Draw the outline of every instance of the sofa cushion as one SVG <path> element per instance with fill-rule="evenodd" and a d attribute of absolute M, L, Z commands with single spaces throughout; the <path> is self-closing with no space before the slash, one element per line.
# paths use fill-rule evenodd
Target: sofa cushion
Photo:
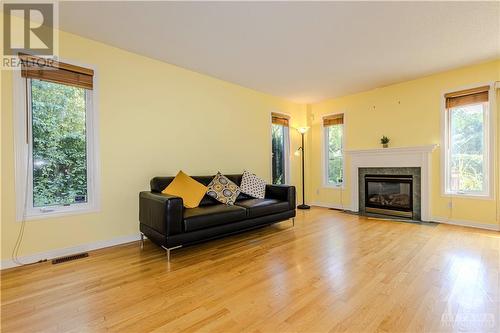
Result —
<path fill-rule="evenodd" d="M 225 176 L 218 172 L 217 174 L 208 186 L 206 194 L 214 198 L 220 202 L 229 205 L 233 205 L 241 191 L 237 185 Z"/>
<path fill-rule="evenodd" d="M 221 204 L 221 203 L 214 198 L 206 194 L 205 194 L 199 205 L 200 207 L 205 206 Z"/>
<path fill-rule="evenodd" d="M 194 208 L 184 209 L 184 228 L 186 232 L 202 229 L 233 222 L 240 221 L 246 219 L 247 215 L 246 209 L 242 207 L 233 205 L 234 206 L 219 204 Z"/>
<path fill-rule="evenodd" d="M 282 212 L 289 210 L 289 203 L 285 201 L 281 201 L 274 199 L 248 199 L 246 200 L 237 201 L 235 205 L 242 207 L 247 209 L 247 214 L 249 218 L 252 218 L 272 214 Z"/>

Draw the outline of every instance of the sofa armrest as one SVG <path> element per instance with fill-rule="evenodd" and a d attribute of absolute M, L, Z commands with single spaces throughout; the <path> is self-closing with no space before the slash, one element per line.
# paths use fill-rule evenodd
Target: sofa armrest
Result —
<path fill-rule="evenodd" d="M 266 186 L 265 197 L 271 199 L 275 199 L 283 201 L 287 201 L 289 204 L 290 210 L 294 210 L 296 205 L 296 193 L 295 186 L 283 185 L 273 185 L 267 184 Z"/>
<path fill-rule="evenodd" d="M 140 223 L 144 224 L 162 234 L 168 236 L 180 233 L 183 231 L 182 225 L 183 213 L 183 202 L 182 198 L 176 196 L 159 193 L 155 193 L 146 191 L 140 192 L 139 199 L 139 219 Z"/>

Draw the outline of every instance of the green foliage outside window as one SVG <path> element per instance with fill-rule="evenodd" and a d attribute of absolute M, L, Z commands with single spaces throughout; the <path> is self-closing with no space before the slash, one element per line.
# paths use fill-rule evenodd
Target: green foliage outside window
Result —
<path fill-rule="evenodd" d="M 86 146 L 86 118 L 85 89 L 33 79 L 31 85 L 33 158 L 33 207 L 39 207 L 55 205 L 62 205 L 87 201 L 87 169 Z"/>
<path fill-rule="evenodd" d="M 334 184 L 341 184 L 343 181 L 343 156 L 342 152 L 343 140 L 343 125 L 340 124 L 338 125 L 329 126 L 325 129 L 329 132 L 327 133 L 328 143 L 328 171 L 327 169 L 328 182 Z"/>
<path fill-rule="evenodd" d="M 273 184 L 285 184 L 286 179 L 285 174 L 285 126 L 280 125 L 276 124 L 272 124 L 272 178 Z"/>
<path fill-rule="evenodd" d="M 450 182 L 450 188 L 452 191 L 475 192 L 483 191 L 484 187 L 484 113 L 483 104 L 477 104 L 453 108 L 450 111 L 450 163 L 451 167 Z"/>

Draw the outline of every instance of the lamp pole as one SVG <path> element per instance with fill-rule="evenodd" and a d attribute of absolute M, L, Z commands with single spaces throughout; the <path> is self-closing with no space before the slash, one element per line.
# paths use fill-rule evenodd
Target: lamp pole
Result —
<path fill-rule="evenodd" d="M 302 127 L 298 129 L 298 130 L 301 135 L 301 145 L 300 149 L 302 153 L 302 204 L 298 205 L 297 208 L 300 209 L 310 209 L 310 206 L 305 204 L 305 161 L 304 136 L 307 131 L 310 128 L 306 127 Z"/>

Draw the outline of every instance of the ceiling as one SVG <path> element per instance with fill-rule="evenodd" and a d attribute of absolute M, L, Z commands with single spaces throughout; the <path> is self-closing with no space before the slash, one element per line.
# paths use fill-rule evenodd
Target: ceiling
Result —
<path fill-rule="evenodd" d="M 263 92 L 300 102 L 309 103 L 375 88 L 462 66 L 500 57 L 500 2 L 253 2 L 121 2 L 72 2 L 60 2 L 60 28 L 64 30 L 127 50 Z"/>

